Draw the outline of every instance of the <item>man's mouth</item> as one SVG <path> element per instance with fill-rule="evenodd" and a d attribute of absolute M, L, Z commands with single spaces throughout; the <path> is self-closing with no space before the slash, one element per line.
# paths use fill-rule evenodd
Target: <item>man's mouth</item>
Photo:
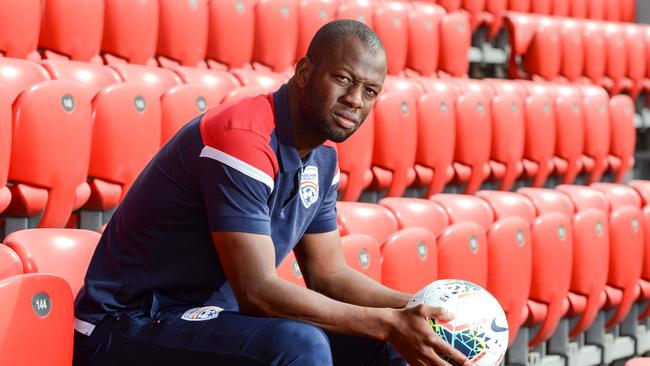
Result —
<path fill-rule="evenodd" d="M 335 120 L 339 126 L 345 129 L 352 129 L 356 127 L 357 125 L 357 120 L 351 117 L 336 113 L 333 113 L 335 118 Z"/>

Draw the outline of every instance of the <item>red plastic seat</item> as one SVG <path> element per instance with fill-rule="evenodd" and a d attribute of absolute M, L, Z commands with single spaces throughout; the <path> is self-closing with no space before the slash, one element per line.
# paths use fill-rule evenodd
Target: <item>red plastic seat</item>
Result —
<path fill-rule="evenodd" d="M 493 98 L 491 107 L 492 115 L 492 132 L 491 151 L 489 164 L 492 175 L 492 179 L 499 181 L 499 190 L 510 190 L 513 186 L 517 178 L 523 170 L 523 166 L 522 161 L 524 152 L 525 132 L 525 116 L 524 105 L 520 96 L 515 93 L 500 93 Z"/>
<path fill-rule="evenodd" d="M 50 76 L 45 68 L 36 62 L 25 60 L 9 58 L 0 58 L 0 83 L 7 93 L 11 104 L 17 98 L 19 94 L 32 85 L 39 82 L 50 80 Z"/>
<path fill-rule="evenodd" d="M 557 22 L 551 17 L 540 17 L 537 21 L 537 26 L 534 35 L 528 48 L 524 56 L 524 67 L 529 74 L 538 75 L 547 80 L 553 80 L 559 75 L 561 67 L 561 39 L 560 35 L 561 27 L 561 23 Z M 534 0 L 533 5 L 539 2 Z"/>
<path fill-rule="evenodd" d="M 530 12 L 533 13 L 548 15 L 552 12 L 551 11 L 552 4 L 551 0 L 533 0 L 535 1 L 531 1 L 531 5 Z"/>
<path fill-rule="evenodd" d="M 622 182 L 629 170 L 634 164 L 634 154 L 636 142 L 636 129 L 634 123 L 634 101 L 628 95 L 616 95 L 610 99 L 610 112 L 611 134 L 609 157 L 609 162 L 610 170 L 615 174 L 614 178 L 615 182 Z"/>
<path fill-rule="evenodd" d="M 604 20 L 606 16 L 606 0 L 587 0 L 588 4 L 587 8 L 588 10 L 587 17 L 591 19 L 598 20 Z"/>
<path fill-rule="evenodd" d="M 532 225 L 533 254 L 532 277 L 529 307 L 530 314 L 527 324 L 530 326 L 541 323 L 540 329 L 529 342 L 529 347 L 534 347 L 547 340 L 553 333 L 560 320 L 565 313 L 564 303 L 568 300 L 571 281 L 573 257 L 573 233 L 570 218 L 573 214 L 573 205 L 568 196 L 555 190 L 538 188 L 522 188 L 517 191 L 530 199 L 537 211 L 537 217 Z"/>
<path fill-rule="evenodd" d="M 155 91 L 136 83 L 121 83 L 109 87 L 101 91 L 93 100 L 93 124 L 89 171 L 89 183 L 91 187 L 91 196 L 84 208 L 89 210 L 104 211 L 112 209 L 123 199 L 131 185 L 144 167 L 158 150 L 161 139 L 161 117 L 160 102 Z"/>
<path fill-rule="evenodd" d="M 206 54 L 208 38 L 208 23 L 209 17 L 208 0 L 181 1 L 175 0 L 159 0 L 159 21 L 157 51 L 159 64 L 163 66 L 176 65 L 192 66 L 205 65 L 204 61 Z"/>
<path fill-rule="evenodd" d="M 349 266 L 371 278 L 378 282 L 382 282 L 381 263 L 381 256 L 380 245 L 374 237 L 364 234 L 353 234 L 341 238 L 342 245 L 345 259 Z"/>
<path fill-rule="evenodd" d="M 414 165 L 417 145 L 417 112 L 415 102 L 408 94 L 388 91 L 381 93 L 376 102 L 374 108 L 375 128 L 374 147 L 372 164 L 373 181 L 369 189 L 376 190 L 387 190 L 386 196 L 401 196 L 405 190 L 415 179 Z"/>
<path fill-rule="evenodd" d="M 528 52 L 531 42 L 536 35 L 539 19 L 539 17 L 528 14 L 512 12 L 507 12 L 504 16 L 504 20 L 510 39 L 511 50 L 508 65 L 508 71 L 511 78 L 523 78 L 527 76 L 520 68 L 519 59 Z"/>
<path fill-rule="evenodd" d="M 531 5 L 531 1 L 533 0 L 508 0 L 508 9 L 515 12 L 519 12 L 526 13 L 530 11 Z"/>
<path fill-rule="evenodd" d="M 461 279 L 470 281 L 482 287 L 487 288 L 488 265 L 487 240 L 485 230 L 478 224 L 471 222 L 463 222 L 447 227 L 437 238 L 438 270 L 438 279 Z"/>
<path fill-rule="evenodd" d="M 223 0 L 223 1 L 209 1 L 209 31 L 207 51 L 206 57 L 211 68 L 237 68 L 245 66 L 251 62 L 253 52 L 255 29 L 255 0 Z"/>
<path fill-rule="evenodd" d="M 636 20 L 636 2 L 633 0 L 619 0 L 620 8 L 621 22 L 629 22 L 634 23 Z"/>
<path fill-rule="evenodd" d="M 643 220 L 642 213 L 640 209 L 641 199 L 633 188 L 625 185 L 608 183 L 595 183 L 590 186 L 603 192 L 610 204 L 609 220 L 610 232 L 610 251 L 608 284 L 610 288 L 608 292 L 608 302 L 606 306 L 610 308 L 616 305 L 616 312 L 607 320 L 606 327 L 611 327 L 622 321 L 626 316 L 639 295 L 639 285 L 643 283 L 641 276 L 643 272 L 644 260 L 644 253 Z M 617 296 L 621 297 L 619 302 Z"/>
<path fill-rule="evenodd" d="M 588 182 L 592 183 L 600 180 L 604 172 L 607 171 L 610 140 L 610 126 L 609 103 L 609 97 L 606 91 L 599 87 L 593 86 L 586 86 L 581 88 L 583 96 L 583 113 L 585 126 L 584 155 L 582 159 L 584 172 L 589 174 Z"/>
<path fill-rule="evenodd" d="M 61 60 L 44 60 L 42 64 L 50 74 L 53 80 L 66 80 L 79 83 L 88 89 L 92 96 L 96 94 L 102 89 L 107 86 L 121 82 L 120 78 L 116 71 L 106 66 L 92 63 Z"/>
<path fill-rule="evenodd" d="M 591 21 L 585 21 L 583 28 L 584 52 L 584 60 L 585 60 L 583 72 L 584 76 L 590 79 L 592 83 L 599 84 L 604 76 L 605 75 L 607 60 L 607 54 L 604 33 L 601 24 Z"/>
<path fill-rule="evenodd" d="M 41 52 L 42 58 L 67 59 L 82 61 L 93 61 L 101 64 L 99 53 L 102 41 L 104 9 L 104 1 L 100 0 L 49 0 L 43 3 L 42 20 L 39 39 L 39 48 L 45 49 Z"/>
<path fill-rule="evenodd" d="M 643 86 L 643 80 L 645 77 L 647 65 L 647 60 L 646 31 L 645 27 L 630 24 L 625 26 L 624 25 L 627 55 L 627 84 L 623 87 L 629 90 L 632 97 L 637 97 Z"/>
<path fill-rule="evenodd" d="M 387 61 L 388 73 L 392 75 L 400 75 L 404 70 L 406 65 L 408 49 L 409 31 L 408 19 L 411 8 L 407 3 L 395 1 L 387 1 L 376 4 L 374 18 L 374 30 L 381 39 L 385 49 Z"/>
<path fill-rule="evenodd" d="M 570 1 L 560 0 L 551 0 L 551 11 L 552 15 L 556 16 L 567 17 L 569 16 Z"/>
<path fill-rule="evenodd" d="M 123 63 L 155 65 L 154 57 L 156 52 L 159 23 L 159 2 L 155 0 L 143 0 L 135 2 L 128 0 L 104 0 L 104 16 L 103 37 L 101 47 L 105 64 Z"/>
<path fill-rule="evenodd" d="M 162 94 L 172 87 L 182 83 L 181 78 L 175 73 L 173 71 L 157 67 L 153 67 L 141 65 L 123 64 L 117 64 L 110 66 L 118 72 L 123 81 L 142 83 L 146 84 L 155 90 L 160 96 Z"/>
<path fill-rule="evenodd" d="M 401 197 L 390 197 L 381 199 L 379 204 L 389 209 L 397 220 L 400 229 L 419 227 L 424 228 L 436 235 L 440 234 L 443 229 L 449 225 L 449 218 L 444 208 L 434 201 L 425 199 Z"/>
<path fill-rule="evenodd" d="M 644 234 L 644 255 L 641 286 L 641 294 L 642 300 L 650 299 L 650 282 L 648 281 L 650 278 L 650 207 L 649 203 L 650 193 L 650 182 L 643 180 L 633 180 L 628 184 L 633 187 L 642 199 L 642 207 Z M 644 319 L 650 316 L 650 306 L 647 306 L 640 316 L 640 319 Z"/>
<path fill-rule="evenodd" d="M 45 209 L 38 227 L 63 227 L 74 209 L 81 207 L 88 198 L 90 191 L 86 181 L 88 174 L 92 124 L 90 102 L 91 98 L 90 93 L 80 85 L 66 81 L 46 81 L 34 85 L 21 94 L 14 104 L 14 114 L 11 159 L 8 179 L 16 183 L 12 187 L 12 200 L 6 213 L 10 216 L 32 217 Z"/>
<path fill-rule="evenodd" d="M 555 104 L 557 126 L 556 133 L 555 157 L 554 161 L 556 170 L 555 174 L 562 176 L 562 183 L 566 184 L 574 182 L 577 176 L 582 171 L 582 155 L 584 150 L 585 138 L 585 127 L 582 97 L 581 93 L 576 87 L 568 86 L 557 86 Z"/>
<path fill-rule="evenodd" d="M 0 86 L 0 212 L 5 211 L 11 200 L 11 193 L 7 185 L 10 160 L 12 137 L 12 100 L 9 92 Z"/>
<path fill-rule="evenodd" d="M 490 101 L 483 92 L 467 92 L 457 98 L 456 105 L 456 129 L 454 167 L 456 174 L 455 181 L 464 184 L 464 193 L 469 194 L 476 192 L 485 178 L 489 176 L 489 162 L 491 147 L 492 129 Z"/>
<path fill-rule="evenodd" d="M 612 94 L 618 94 L 623 87 L 622 82 L 627 74 L 627 66 L 628 62 L 627 58 L 628 52 L 625 35 L 625 29 L 617 23 L 603 23 L 604 30 L 603 33 L 606 46 L 606 65 L 605 74 L 608 79 L 605 79 L 603 83 Z"/>
<path fill-rule="evenodd" d="M 560 52 L 561 56 L 560 69 L 560 74 L 570 81 L 576 81 L 582 77 L 584 62 L 585 59 L 584 44 L 582 33 L 583 22 L 572 19 L 565 19 L 557 22 L 560 26 L 561 48 Z"/>
<path fill-rule="evenodd" d="M 472 31 L 475 31 L 480 25 L 485 24 L 490 22 L 492 18 L 490 14 L 486 10 L 487 5 L 490 1 L 482 0 L 462 0 L 462 8 L 470 14 L 470 22 Z"/>
<path fill-rule="evenodd" d="M 243 98 L 256 96 L 262 94 L 266 94 L 275 91 L 275 88 L 270 88 L 266 87 L 266 88 L 258 86 L 244 86 L 237 88 L 233 89 L 230 93 L 227 94 L 223 101 L 223 103 L 229 102 Z"/>
<path fill-rule="evenodd" d="M 41 0 L 29 0 L 19 1 L 5 0 L 0 2 L 0 55 L 4 55 L 5 57 L 38 59 L 37 48 L 41 23 Z"/>
<path fill-rule="evenodd" d="M 609 205 L 603 193 L 593 188 L 570 185 L 560 185 L 556 188 L 569 196 L 574 204 L 576 212 L 572 219 L 573 229 L 573 271 L 569 298 L 570 306 L 569 316 L 580 316 L 570 331 L 570 336 L 574 337 L 587 330 L 591 325 L 602 305 L 602 296 L 606 291 L 609 263 L 610 250 L 615 251 L 619 248 L 610 248 L 608 215 Z"/>
<path fill-rule="evenodd" d="M 223 95 L 214 94 L 209 88 L 201 85 L 185 84 L 170 88 L 161 98 L 161 116 L 162 120 L 161 129 L 161 146 L 165 144 L 170 138 L 188 122 L 211 108 L 218 106 L 222 99 Z"/>
<path fill-rule="evenodd" d="M 621 10 L 620 0 L 605 0 L 605 20 L 612 22 L 621 22 Z"/>
<path fill-rule="evenodd" d="M 371 169 L 374 144 L 374 114 L 372 110 L 363 123 L 354 134 L 342 143 L 337 143 L 338 161 L 340 173 L 339 189 L 342 193 L 341 200 L 348 201 L 354 201 L 358 200 L 363 190 L 371 184 L 372 180 L 372 173 Z"/>
<path fill-rule="evenodd" d="M 23 273 L 22 265 L 20 257 L 11 249 L 5 245 L 0 245 L 0 281 L 12 276 L 18 275 Z"/>
<path fill-rule="evenodd" d="M 197 84 L 203 87 L 210 89 L 216 99 L 220 101 L 231 91 L 240 85 L 236 77 L 227 71 L 206 69 L 191 67 L 177 66 L 172 68 L 181 79 L 183 83 L 190 84 Z"/>
<path fill-rule="evenodd" d="M 570 0 L 569 3 L 569 16 L 573 18 L 587 18 L 588 10 L 588 4 L 590 0 Z"/>
<path fill-rule="evenodd" d="M 542 187 L 553 170 L 553 160 L 556 142 L 556 133 L 555 106 L 553 98 L 547 94 L 543 93 L 541 94 L 532 94 L 526 98 L 525 107 L 525 133 L 524 156 L 523 165 L 526 176 L 532 179 L 532 187 Z"/>
<path fill-rule="evenodd" d="M 465 12 L 457 12 L 443 15 L 440 25 L 440 50 L 445 50 L 439 54 L 439 69 L 445 73 L 455 76 L 464 76 L 468 74 L 469 68 L 469 50 L 471 46 L 471 27 L 469 18 Z"/>
<path fill-rule="evenodd" d="M 426 3 L 413 3 L 413 8 L 409 14 L 408 21 L 408 45 L 406 65 L 408 69 L 412 70 L 423 76 L 432 76 L 438 68 L 439 48 L 440 24 L 442 17 L 445 13 L 443 9 L 435 5 Z"/>
<path fill-rule="evenodd" d="M 317 31 L 324 25 L 335 18 L 338 1 L 334 0 L 304 0 L 299 2 L 298 31 L 298 39 L 295 62 L 306 55 L 309 44 Z"/>
<path fill-rule="evenodd" d="M 450 194 L 437 194 L 429 198 L 440 205 L 445 209 L 451 224 L 463 222 L 474 222 L 481 226 L 484 230 L 488 230 L 494 221 L 493 211 L 486 202 L 478 197 L 472 195 Z"/>
<path fill-rule="evenodd" d="M 439 81 L 431 81 L 428 86 L 429 91 L 419 99 L 417 105 L 418 119 L 418 137 L 415 161 L 416 185 L 426 187 L 424 198 L 436 193 L 440 193 L 453 176 L 453 169 L 452 164 L 454 160 L 456 125 L 456 97 L 451 86 L 447 83 Z"/>
<path fill-rule="evenodd" d="M 338 218 L 339 225 L 341 229 L 341 235 L 344 236 L 355 234 L 364 234 L 372 236 L 379 243 L 383 243 L 386 238 L 398 230 L 398 225 L 397 220 L 388 208 L 376 204 L 352 202 L 337 202 Z"/>
<path fill-rule="evenodd" d="M 462 0 L 438 0 L 437 3 L 441 6 L 448 12 L 454 12 L 460 9 L 461 8 Z"/>
<path fill-rule="evenodd" d="M 488 39 L 493 39 L 499 32 L 503 26 L 503 13 L 506 11 L 507 7 L 508 0 L 492 0 L 485 3 L 485 8 L 488 13 L 488 22 L 490 26 L 488 35 Z"/>
<path fill-rule="evenodd" d="M 253 61 L 262 65 L 275 72 L 282 73 L 291 69 L 295 60 L 298 41 L 298 0 L 260 0 L 257 4 L 255 10 L 255 36 L 253 54 Z"/>
<path fill-rule="evenodd" d="M 302 287 L 306 287 L 305 281 L 302 274 L 294 253 L 290 251 L 277 268 L 277 273 L 279 277 L 284 279 L 297 285 Z"/>
<path fill-rule="evenodd" d="M 0 365 L 28 366 L 46 363 L 53 366 L 68 366 L 72 364 L 73 350 L 73 297 L 69 286 L 64 279 L 54 275 L 37 273 L 12 276 L 0 282 L 0 308 L 4 309 L 4 316 L 0 317 Z"/>
<path fill-rule="evenodd" d="M 638 357 L 629 360 L 625 362 L 625 366 L 645 366 L 650 365 L 650 358 L 644 357 Z"/>
<path fill-rule="evenodd" d="M 22 262 L 24 273 L 50 273 L 64 278 L 69 283 L 74 298 L 83 284 L 87 269 L 101 235 L 94 231 L 75 229 L 28 229 L 11 233 L 4 239 L 4 243 L 18 254 Z"/>
<path fill-rule="evenodd" d="M 390 288 L 409 293 L 415 293 L 428 284 L 434 281 L 437 277 L 437 265 L 438 261 L 435 236 L 433 233 L 423 228 L 416 227 L 401 230 L 389 236 L 381 247 L 381 261 L 382 283 Z"/>
<path fill-rule="evenodd" d="M 337 11 L 336 18 L 339 19 L 350 19 L 362 22 L 372 29 L 374 29 L 374 14 L 375 2 L 364 0 L 352 0 L 350 1 L 342 1 Z"/>

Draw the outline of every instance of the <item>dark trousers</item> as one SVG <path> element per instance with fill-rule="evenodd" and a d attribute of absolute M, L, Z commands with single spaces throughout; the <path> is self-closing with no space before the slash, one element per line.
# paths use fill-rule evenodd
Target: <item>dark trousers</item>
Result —
<path fill-rule="evenodd" d="M 388 366 L 407 365 L 400 355 L 387 343 L 366 338 L 326 332 L 319 328 L 302 322 L 275 318 L 245 316 L 239 313 L 223 311 L 216 318 L 200 321 L 189 321 L 181 318 L 186 309 L 167 312 L 154 320 L 148 317 L 134 317 L 108 318 L 98 324 L 90 336 L 75 332 L 74 366 L 183 365 L 240 365 L 244 366 L 279 365 L 355 366 L 366 365 Z"/>

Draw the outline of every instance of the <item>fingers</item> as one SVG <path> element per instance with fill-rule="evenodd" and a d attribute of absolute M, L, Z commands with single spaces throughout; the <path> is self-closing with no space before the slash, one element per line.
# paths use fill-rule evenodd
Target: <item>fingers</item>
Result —
<path fill-rule="evenodd" d="M 471 363 L 464 354 L 463 354 L 441 338 L 435 334 L 432 346 L 436 353 L 444 356 L 451 361 L 453 365 L 466 366 L 471 366 Z"/>
<path fill-rule="evenodd" d="M 418 305 L 419 311 L 421 315 L 427 319 L 432 319 L 441 320 L 447 322 L 452 321 L 454 318 L 453 314 L 441 307 L 435 307 L 427 305 Z"/>

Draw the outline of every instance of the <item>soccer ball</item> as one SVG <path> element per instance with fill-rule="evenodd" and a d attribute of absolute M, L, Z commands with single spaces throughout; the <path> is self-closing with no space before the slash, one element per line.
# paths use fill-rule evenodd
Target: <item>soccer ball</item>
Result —
<path fill-rule="evenodd" d="M 499 365 L 503 359 L 508 345 L 508 328 L 505 314 L 498 302 L 490 293 L 481 287 L 468 281 L 451 279 L 435 281 L 421 289 L 409 302 L 408 307 L 424 304 L 431 306 L 444 308 L 452 314 L 454 319 L 448 323 L 443 321 L 429 320 L 433 330 L 443 339 L 465 355 L 476 366 L 492 366 Z"/>

